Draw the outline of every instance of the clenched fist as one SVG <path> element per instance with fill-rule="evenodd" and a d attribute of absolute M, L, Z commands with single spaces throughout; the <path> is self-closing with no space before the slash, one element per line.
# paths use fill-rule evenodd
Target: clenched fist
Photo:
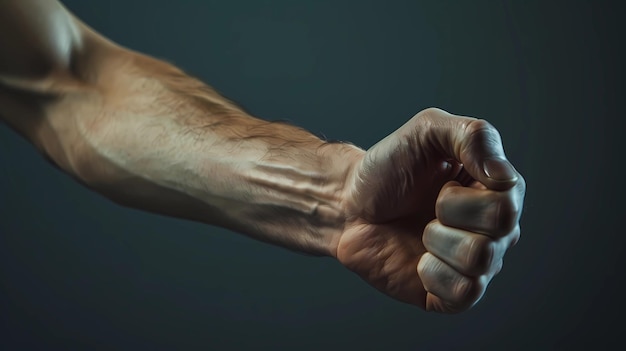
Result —
<path fill-rule="evenodd" d="M 498 130 L 484 120 L 453 115 L 438 109 L 428 109 L 419 113 L 399 129 L 369 149 L 358 162 L 348 182 L 345 203 L 348 220 L 337 247 L 337 257 L 340 262 L 379 290 L 399 300 L 419 306 L 427 310 L 448 313 L 461 312 L 471 307 L 482 297 L 489 282 L 501 270 L 504 253 L 518 241 L 520 234 L 519 222 L 525 193 L 525 181 L 506 159 Z"/>

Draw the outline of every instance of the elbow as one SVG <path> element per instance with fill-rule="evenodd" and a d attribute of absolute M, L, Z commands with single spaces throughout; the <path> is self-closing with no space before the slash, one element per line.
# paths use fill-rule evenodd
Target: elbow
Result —
<path fill-rule="evenodd" d="M 7 28 L 15 30 L 0 33 L 0 83 L 7 86 L 24 90 L 41 90 L 45 87 L 55 85 L 61 80 L 65 81 L 76 80 L 75 66 L 84 54 L 85 46 L 86 30 L 80 21 L 76 19 L 61 5 L 53 1 L 43 6 L 37 7 L 27 15 L 19 15 L 27 10 L 19 8 L 13 9 L 14 16 L 0 16 L 0 20 L 7 22 L 0 25 L 0 29 Z"/>

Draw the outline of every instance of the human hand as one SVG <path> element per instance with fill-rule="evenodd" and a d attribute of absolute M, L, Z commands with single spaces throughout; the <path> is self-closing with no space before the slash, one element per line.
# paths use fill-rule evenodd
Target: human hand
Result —
<path fill-rule="evenodd" d="M 429 311 L 452 313 L 464 311 L 471 307 L 482 297 L 489 282 L 502 269 L 502 258 L 506 251 L 518 241 L 520 234 L 519 222 L 526 188 L 525 181 L 506 159 L 499 134 L 495 128 L 484 120 L 453 115 L 438 109 L 428 109 L 419 113 L 400 128 L 369 149 L 357 163 L 347 184 L 344 204 L 348 220 L 337 245 L 337 257 L 340 262 L 379 290 L 399 300 L 419 306 Z"/>

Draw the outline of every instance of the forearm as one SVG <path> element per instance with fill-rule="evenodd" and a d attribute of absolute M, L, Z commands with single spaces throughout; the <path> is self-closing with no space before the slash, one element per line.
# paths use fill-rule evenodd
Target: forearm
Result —
<path fill-rule="evenodd" d="M 162 62 L 135 55 L 129 64 L 127 82 L 133 82 L 128 89 L 118 95 L 106 97 L 117 103 L 108 103 L 98 118 L 79 124 L 83 156 L 75 173 L 85 184 L 121 204 L 162 214 L 190 219 L 231 229 L 271 243 L 312 254 L 333 255 L 344 221 L 341 200 L 346 178 L 363 151 L 351 145 L 326 143 L 305 130 L 282 123 L 274 123 L 252 117 L 206 86 Z M 101 81 L 106 86 L 112 82 Z"/>
<path fill-rule="evenodd" d="M 343 227 L 342 196 L 344 181 L 363 151 L 351 145 L 326 143 L 304 130 L 282 123 L 272 123 L 251 116 L 206 85 L 166 63 L 120 47 L 92 30 L 75 18 L 55 0 L 8 0 L 0 4 L 0 117 L 29 140 L 57 166 L 91 188 L 123 205 L 166 215 L 190 219 L 224 227 L 273 243 L 314 254 L 334 255 L 334 239 Z"/>

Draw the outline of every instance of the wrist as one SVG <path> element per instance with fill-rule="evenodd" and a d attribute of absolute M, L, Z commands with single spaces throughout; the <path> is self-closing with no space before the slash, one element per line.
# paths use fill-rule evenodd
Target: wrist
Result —
<path fill-rule="evenodd" d="M 220 226 L 248 235 L 259 240 L 311 255 L 336 257 L 338 245 L 346 224 L 345 196 L 347 187 L 351 181 L 353 170 L 366 152 L 350 144 L 328 143 L 319 140 L 298 145 L 284 146 L 278 151 L 262 152 L 262 158 L 254 157 L 251 162 L 237 162 L 240 166 L 226 178 L 230 179 L 227 192 L 207 197 L 203 195 L 203 201 L 221 208 Z M 215 224 L 214 219 L 206 218 L 205 222 Z M 245 154 L 239 153 L 237 155 L 250 160 Z"/>
<path fill-rule="evenodd" d="M 336 200 L 336 207 L 338 210 L 340 221 L 337 226 L 327 238 L 327 255 L 337 259 L 337 248 L 342 234 L 343 234 L 346 223 L 349 219 L 347 215 L 346 207 L 346 203 L 353 180 L 352 179 L 355 169 L 365 154 L 364 150 L 350 143 L 338 142 L 326 142 L 318 149 L 320 157 L 325 160 L 330 174 L 334 174 L 330 179 L 336 179 L 337 185 L 335 188 L 334 197 Z"/>

